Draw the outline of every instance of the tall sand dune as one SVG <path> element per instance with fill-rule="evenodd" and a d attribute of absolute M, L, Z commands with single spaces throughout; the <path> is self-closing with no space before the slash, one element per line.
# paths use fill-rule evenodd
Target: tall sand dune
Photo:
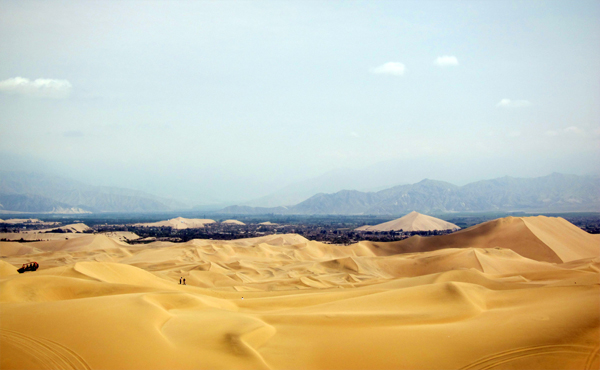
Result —
<path fill-rule="evenodd" d="M 562 219 L 539 217 L 498 219 L 453 234 L 427 238 L 417 237 L 394 243 L 363 242 L 347 246 L 322 244 L 291 233 L 231 241 L 197 240 L 179 244 L 163 242 L 132 246 L 103 235 L 86 235 L 76 239 L 25 243 L 0 242 L 0 368 L 7 369 L 382 369 L 594 369 L 600 368 L 600 246 L 597 236 L 587 234 Z M 37 272 L 16 273 L 17 266 L 35 259 L 41 266 Z"/>
<path fill-rule="evenodd" d="M 177 217 L 172 219 L 150 223 L 141 223 L 135 224 L 132 226 L 145 227 L 170 227 L 175 229 L 201 228 L 208 224 L 216 223 L 211 219 L 189 219 L 181 217 Z"/>
<path fill-rule="evenodd" d="M 558 263 L 584 258 L 593 257 L 600 255 L 600 235 L 589 234 L 561 218 L 538 216 L 536 217 L 509 217 L 490 221 L 447 235 L 428 237 L 415 236 L 398 242 L 388 243 L 377 243 L 361 242 L 371 247 L 378 255 L 384 255 L 430 251 L 447 248 L 464 248 L 471 247 L 492 248 L 496 247 L 510 249 L 525 257 L 537 260 Z"/>
<path fill-rule="evenodd" d="M 243 225 L 245 225 L 246 224 L 238 220 L 229 219 L 229 220 L 222 221 L 221 223 L 224 224 Z"/>
<path fill-rule="evenodd" d="M 400 218 L 387 222 L 376 225 L 370 226 L 367 225 L 356 228 L 357 231 L 399 231 L 401 230 L 406 232 L 421 231 L 448 230 L 457 230 L 461 228 L 456 225 L 451 223 L 431 216 L 421 214 L 415 211 L 414 211 Z"/>

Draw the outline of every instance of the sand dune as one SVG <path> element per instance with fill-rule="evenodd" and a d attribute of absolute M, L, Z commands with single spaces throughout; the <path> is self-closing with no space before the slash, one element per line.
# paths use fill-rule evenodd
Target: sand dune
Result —
<path fill-rule="evenodd" d="M 496 247 L 510 249 L 525 257 L 537 260 L 558 263 L 584 258 L 599 256 L 600 235 L 592 235 L 585 232 L 561 218 L 551 218 L 543 216 L 519 218 L 510 217 L 489 221 L 451 234 L 424 238 L 419 236 L 415 236 L 398 242 L 386 243 L 374 243 L 362 242 L 375 250 L 380 255 L 384 255 L 430 251 L 447 248 L 464 248 L 473 247 L 492 248 Z"/>
<path fill-rule="evenodd" d="M 18 274 L 17 269 L 15 266 L 4 261 L 0 260 L 0 277 L 11 275 L 15 275 Z"/>
<path fill-rule="evenodd" d="M 29 245 L 23 243 L 11 242 L 2 242 L 0 245 L 0 256 L 4 257 L 20 255 L 34 254 L 40 252 L 40 250 L 33 247 Z"/>
<path fill-rule="evenodd" d="M 15 224 L 55 224 L 55 222 L 45 222 L 38 219 L 18 219 L 14 218 L 12 219 L 0 220 L 0 223 Z"/>
<path fill-rule="evenodd" d="M 210 219 L 190 219 L 179 217 L 168 220 L 151 223 L 142 223 L 134 224 L 134 226 L 145 227 L 170 227 L 174 229 L 201 228 L 205 226 L 203 225 L 215 223 L 215 221 Z"/>
<path fill-rule="evenodd" d="M 360 243 L 344 246 L 319 243 L 291 233 L 231 241 L 197 240 L 179 244 L 160 242 L 133 246 L 102 235 L 89 235 L 69 240 L 24 243 L 0 242 L 0 316 L 0 339 L 0 368 L 163 369 L 496 369 L 600 368 L 600 240 L 559 218 L 503 218 L 445 236 L 409 239 L 394 243 Z M 40 270 L 17 275 L 15 267 L 34 260 L 40 263 Z M 187 285 L 179 285 L 179 278 L 185 278 Z"/>
<path fill-rule="evenodd" d="M 231 220 L 227 220 L 220 222 L 223 224 L 231 224 L 240 225 L 244 225 L 246 224 L 242 222 L 237 220 L 229 219 Z"/>
<path fill-rule="evenodd" d="M 64 233 L 83 233 L 92 229 L 83 223 L 75 223 L 77 224 L 72 224 L 56 227 L 46 229 L 34 230 L 26 230 L 21 232 L 24 233 L 35 234 L 42 233 L 49 233 L 53 232 Z"/>
<path fill-rule="evenodd" d="M 86 232 L 91 230 L 88 226 L 82 223 L 74 224 L 45 229 L 31 230 L 26 230 L 16 233 L 0 233 L 0 239 L 9 240 L 40 241 L 56 241 L 72 239 L 88 235 Z"/>
<path fill-rule="evenodd" d="M 114 231 L 112 232 L 103 232 L 102 234 L 110 238 L 119 240 L 121 241 L 136 240 L 140 238 L 138 235 L 132 232 L 124 231 Z"/>
<path fill-rule="evenodd" d="M 415 231 L 451 230 L 457 230 L 461 228 L 449 222 L 413 211 L 410 213 L 400 218 L 387 222 L 376 225 L 370 226 L 367 225 L 356 228 L 357 231 L 397 231 L 402 230 L 406 232 Z"/>
<path fill-rule="evenodd" d="M 83 233 L 0 233 L 0 239 L 3 239 L 12 241 L 19 240 L 23 239 L 25 241 L 48 241 L 65 240 L 72 239 L 88 235 Z"/>

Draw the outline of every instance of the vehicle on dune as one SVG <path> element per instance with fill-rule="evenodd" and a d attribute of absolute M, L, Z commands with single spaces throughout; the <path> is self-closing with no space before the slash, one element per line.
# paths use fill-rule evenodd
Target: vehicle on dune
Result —
<path fill-rule="evenodd" d="M 27 271 L 35 271 L 39 268 L 39 264 L 36 262 L 31 262 L 29 263 L 23 264 L 22 267 L 17 270 L 19 273 L 23 273 Z"/>

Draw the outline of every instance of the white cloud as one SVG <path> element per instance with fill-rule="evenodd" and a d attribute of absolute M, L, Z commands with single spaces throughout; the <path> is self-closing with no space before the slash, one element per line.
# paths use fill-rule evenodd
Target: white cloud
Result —
<path fill-rule="evenodd" d="M 355 132 L 350 132 L 350 135 L 354 137 L 358 138 L 361 136 L 357 133 Z"/>
<path fill-rule="evenodd" d="M 575 126 L 571 126 L 566 128 L 563 130 L 567 133 L 582 134 L 583 132 L 583 130 Z"/>
<path fill-rule="evenodd" d="M 457 66 L 459 65 L 458 60 L 455 56 L 441 56 L 436 59 L 434 63 L 439 66 L 441 67 L 452 66 Z"/>
<path fill-rule="evenodd" d="M 11 94 L 15 94 L 36 97 L 59 98 L 64 98 L 68 96 L 72 88 L 72 86 L 70 82 L 66 80 L 50 79 L 37 79 L 32 81 L 26 78 L 19 77 L 15 77 L 0 81 L 0 92 Z"/>
<path fill-rule="evenodd" d="M 517 130 L 515 130 L 510 132 L 506 135 L 509 137 L 517 137 L 521 136 L 521 131 Z"/>
<path fill-rule="evenodd" d="M 550 130 L 545 132 L 545 135 L 550 136 L 557 136 L 567 134 L 574 134 L 578 135 L 583 134 L 586 132 L 584 130 L 578 127 L 574 126 L 570 126 L 560 130 Z M 597 129 L 598 133 L 600 133 L 600 129 Z"/>
<path fill-rule="evenodd" d="M 531 105 L 530 101 L 524 100 L 513 100 L 504 98 L 495 106 L 503 108 L 518 108 L 527 107 Z"/>
<path fill-rule="evenodd" d="M 370 69 L 370 72 L 376 74 L 387 74 L 397 76 L 402 76 L 405 72 L 405 66 L 403 63 L 395 62 L 389 62 L 380 66 Z"/>

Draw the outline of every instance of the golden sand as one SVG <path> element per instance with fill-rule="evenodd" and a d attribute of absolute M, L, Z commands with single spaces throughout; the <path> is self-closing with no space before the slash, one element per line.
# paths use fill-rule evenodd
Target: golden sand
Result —
<path fill-rule="evenodd" d="M 293 234 L 230 241 L 196 240 L 180 244 L 161 242 L 132 246 L 104 235 L 85 235 L 74 239 L 28 243 L 0 242 L 0 368 L 47 369 L 52 368 L 113 369 L 599 369 L 600 328 L 600 237 L 583 231 L 560 218 L 535 217 L 498 219 L 449 235 L 428 238 L 416 237 L 393 243 L 361 242 L 347 247 L 310 241 Z M 40 270 L 17 275 L 16 266 L 32 261 L 40 263 Z M 187 285 L 179 285 L 179 278 L 185 278 Z"/>

